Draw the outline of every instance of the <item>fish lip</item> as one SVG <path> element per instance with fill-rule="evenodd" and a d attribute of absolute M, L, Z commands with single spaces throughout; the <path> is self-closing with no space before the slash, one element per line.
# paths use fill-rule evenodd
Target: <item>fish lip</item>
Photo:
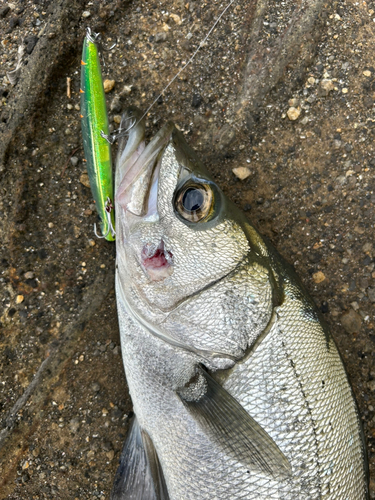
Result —
<path fill-rule="evenodd" d="M 157 182 L 158 172 L 155 179 L 154 173 L 159 163 L 160 154 L 164 151 L 170 140 L 174 129 L 174 124 L 170 121 L 157 133 L 147 146 L 145 146 L 144 139 L 144 121 L 140 116 L 141 112 L 135 108 L 131 108 L 123 115 L 120 126 L 124 128 L 129 124 L 131 119 L 136 120 L 136 123 L 129 129 L 129 137 L 124 148 L 124 142 L 121 143 L 118 158 L 116 170 L 116 202 L 126 211 L 138 216 L 145 216 L 149 212 L 148 201 L 153 182 Z"/>

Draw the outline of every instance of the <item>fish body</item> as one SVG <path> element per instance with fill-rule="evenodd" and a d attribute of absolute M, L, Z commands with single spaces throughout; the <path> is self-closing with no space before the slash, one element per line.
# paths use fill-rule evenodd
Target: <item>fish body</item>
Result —
<path fill-rule="evenodd" d="M 368 496 L 366 460 L 360 421 L 355 401 L 338 351 L 315 306 L 292 269 L 223 194 L 172 123 L 168 123 L 146 147 L 144 140 L 144 127 L 138 109 L 132 108 L 123 116 L 121 127 L 128 128 L 130 122 L 136 123 L 127 140 L 120 142 L 116 171 L 116 198 L 117 260 L 116 291 L 124 366 L 136 417 L 124 447 L 111 499 L 232 500 L 240 499 L 329 500 L 365 500 Z"/>
<path fill-rule="evenodd" d="M 84 39 L 81 64 L 81 87 L 80 91 L 81 99 L 81 125 L 86 164 L 92 193 L 101 222 L 102 235 L 109 241 L 115 240 L 114 225 L 114 216 L 111 206 L 113 199 L 113 182 L 111 148 L 110 143 L 100 134 L 102 133 L 108 136 L 109 132 L 108 118 L 97 44 L 93 35 L 88 31 Z"/>

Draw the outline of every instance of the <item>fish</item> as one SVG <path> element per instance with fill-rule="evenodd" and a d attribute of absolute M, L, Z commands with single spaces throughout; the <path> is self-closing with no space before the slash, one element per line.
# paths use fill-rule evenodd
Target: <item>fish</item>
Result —
<path fill-rule="evenodd" d="M 368 500 L 368 467 L 360 417 L 342 360 L 327 326 L 293 268 L 251 224 L 244 213 L 228 199 L 172 122 L 167 122 L 146 146 L 145 124 L 140 110 L 132 106 L 122 115 L 121 128 L 130 129 L 128 138 L 121 138 L 116 164 L 115 182 L 116 240 L 116 293 L 122 352 L 126 378 L 134 408 L 134 416 L 121 455 L 110 499 L 176 500 L 297 499 Z"/>

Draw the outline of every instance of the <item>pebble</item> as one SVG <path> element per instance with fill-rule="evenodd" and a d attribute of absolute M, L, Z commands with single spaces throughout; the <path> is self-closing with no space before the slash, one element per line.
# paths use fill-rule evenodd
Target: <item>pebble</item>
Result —
<path fill-rule="evenodd" d="M 167 33 L 165 32 L 160 32 L 155 34 L 155 42 L 162 42 L 166 40 L 167 38 Z"/>
<path fill-rule="evenodd" d="M 323 282 L 326 278 L 323 272 L 319 271 L 312 275 L 313 281 L 318 284 L 319 283 Z"/>
<path fill-rule="evenodd" d="M 130 95 L 130 94 L 132 90 L 132 85 L 128 86 L 130 85 L 125 85 L 123 88 L 122 94 L 125 95 Z"/>
<path fill-rule="evenodd" d="M 247 167 L 235 167 L 237 168 L 233 168 L 232 171 L 237 178 L 241 180 L 243 180 L 247 178 L 251 175 L 251 172 L 249 168 Z"/>
<path fill-rule="evenodd" d="M 369 242 L 365 243 L 362 247 L 362 251 L 365 253 L 371 253 L 373 248 L 373 246 L 371 242 Z"/>
<path fill-rule="evenodd" d="M 30 55 L 34 49 L 34 48 L 38 41 L 38 37 L 34 35 L 30 35 L 30 36 L 24 38 L 24 42 L 26 45 L 26 53 Z"/>
<path fill-rule="evenodd" d="M 363 73 L 363 75 L 367 77 L 371 77 L 371 71 L 367 70 L 364 70 Z"/>
<path fill-rule="evenodd" d="M 86 187 L 90 188 L 90 184 L 89 177 L 87 173 L 83 173 L 82 175 L 81 173 L 80 179 L 79 179 L 81 183 L 82 184 Z"/>
<path fill-rule="evenodd" d="M 70 159 L 71 164 L 74 166 L 76 166 L 77 165 L 79 160 L 78 157 L 74 156 L 73 155 Z"/>
<path fill-rule="evenodd" d="M 30 271 L 26 272 L 24 276 L 26 280 L 27 279 L 33 279 L 35 275 L 34 276 L 34 272 Z"/>
<path fill-rule="evenodd" d="M 0 18 L 4 18 L 8 13 L 10 11 L 10 7 L 8 6 L 6 6 L 1 9 L 0 10 Z"/>
<path fill-rule="evenodd" d="M 332 81 L 328 79 L 323 79 L 320 83 L 320 90 L 322 95 L 328 96 L 329 92 L 331 92 L 333 89 L 334 91 L 334 85 Z"/>
<path fill-rule="evenodd" d="M 343 95 L 344 94 L 347 94 L 348 92 L 348 88 L 344 87 L 342 90 Z"/>
<path fill-rule="evenodd" d="M 347 333 L 358 333 L 361 327 L 362 321 L 362 319 L 360 315 L 356 313 L 353 309 L 350 309 L 350 310 L 344 313 L 341 317 L 341 323 L 344 329 Z"/>
<path fill-rule="evenodd" d="M 292 98 L 288 101 L 288 105 L 291 107 L 298 107 L 300 104 L 300 99 L 298 98 Z"/>
<path fill-rule="evenodd" d="M 289 108 L 287 112 L 287 117 L 288 115 L 289 120 L 294 121 L 298 119 L 300 115 L 301 111 L 301 110 L 298 106 L 297 108 L 293 106 Z"/>
<path fill-rule="evenodd" d="M 104 92 L 107 93 L 108 93 L 114 88 L 115 84 L 115 80 L 113 80 L 105 79 L 103 83 L 104 88 Z"/>
<path fill-rule="evenodd" d="M 116 95 L 113 99 L 110 105 L 110 109 L 112 112 L 119 113 L 121 112 L 121 104 L 119 95 Z"/>
<path fill-rule="evenodd" d="M 67 108 L 68 110 L 72 110 L 73 109 L 73 105 L 71 104 L 67 104 Z"/>
<path fill-rule="evenodd" d="M 19 304 L 23 302 L 24 300 L 24 296 L 22 295 L 17 295 L 16 300 L 16 304 Z"/>
<path fill-rule="evenodd" d="M 182 22 L 181 17 L 176 14 L 171 13 L 169 17 L 177 24 L 180 25 Z"/>
<path fill-rule="evenodd" d="M 121 115 L 116 115 L 113 117 L 113 121 L 117 124 L 119 125 L 121 122 Z"/>
<path fill-rule="evenodd" d="M 92 382 L 91 388 L 93 392 L 99 392 L 101 387 L 100 388 L 100 384 L 98 382 L 94 382 L 93 384 Z"/>
<path fill-rule="evenodd" d="M 364 96 L 363 102 L 364 106 L 369 109 L 372 108 L 374 102 L 372 97 L 370 96 L 366 96 L 365 98 Z"/>
<path fill-rule="evenodd" d="M 73 418 L 69 423 L 69 428 L 72 433 L 76 433 L 78 431 L 79 427 L 80 424 L 78 419 L 77 418 Z"/>
<path fill-rule="evenodd" d="M 82 16 L 83 18 L 87 18 L 91 16 L 91 13 L 89 11 L 85 11 L 82 13 Z"/>
<path fill-rule="evenodd" d="M 95 240 L 91 239 L 88 241 L 89 245 L 89 246 L 94 247 L 96 245 Z"/>
<path fill-rule="evenodd" d="M 193 108 L 198 108 L 202 103 L 202 98 L 200 94 L 194 94 L 193 96 L 192 103 L 193 104 L 191 104 Z"/>
<path fill-rule="evenodd" d="M 375 303 L 375 287 L 369 287 L 367 290 L 368 297 L 371 302 L 374 303 Z"/>

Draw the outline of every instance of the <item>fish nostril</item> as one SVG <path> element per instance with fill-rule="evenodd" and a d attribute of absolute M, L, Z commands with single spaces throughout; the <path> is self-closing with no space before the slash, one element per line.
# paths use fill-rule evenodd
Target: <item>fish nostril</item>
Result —
<path fill-rule="evenodd" d="M 143 248 L 141 254 L 142 265 L 147 269 L 153 269 L 172 266 L 173 261 L 173 253 L 165 249 L 164 242 L 165 241 L 161 240 L 160 244 L 156 247 L 150 244 L 146 244 Z"/>

